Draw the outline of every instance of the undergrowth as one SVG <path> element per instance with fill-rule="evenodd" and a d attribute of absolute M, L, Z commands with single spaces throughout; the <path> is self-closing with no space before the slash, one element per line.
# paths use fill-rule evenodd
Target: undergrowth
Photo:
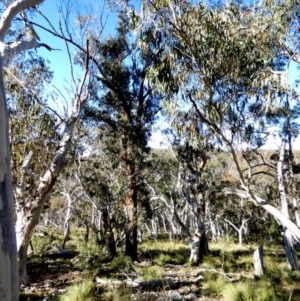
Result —
<path fill-rule="evenodd" d="M 264 255 L 265 275 L 259 279 L 253 279 L 253 252 L 258 245 L 248 245 L 238 246 L 232 241 L 223 239 L 215 243 L 209 243 L 210 252 L 197 267 L 188 265 L 189 253 L 189 247 L 187 242 L 163 240 L 148 240 L 139 245 L 139 262 L 147 265 L 141 265 L 132 261 L 129 257 L 123 256 L 124 250 L 118 249 L 118 256 L 113 259 L 106 256 L 103 248 L 91 240 L 89 243 L 85 243 L 82 235 L 75 236 L 66 244 L 68 248 L 80 251 L 79 259 L 76 265 L 85 270 L 93 271 L 90 275 L 112 279 L 123 280 L 127 277 L 134 279 L 138 278 L 144 281 L 150 281 L 158 279 L 167 280 L 166 271 L 175 268 L 183 275 L 192 274 L 195 270 L 204 269 L 201 273 L 204 279 L 193 284 L 195 290 L 202 297 L 221 299 L 225 301 L 269 301 L 300 300 L 300 271 L 288 271 L 286 261 L 282 246 L 270 246 L 264 247 Z M 124 287 L 116 289 L 108 289 L 101 293 L 101 298 L 93 299 L 94 293 L 94 285 L 92 281 L 85 281 L 69 287 L 66 293 L 60 297 L 59 301 L 89 301 L 93 300 L 114 301 L 124 301 L 131 300 L 132 291 Z M 43 246 L 53 240 L 47 234 L 43 240 L 39 239 L 34 240 L 35 253 L 40 254 Z M 53 242 L 61 242 L 61 238 L 57 236 Z"/>

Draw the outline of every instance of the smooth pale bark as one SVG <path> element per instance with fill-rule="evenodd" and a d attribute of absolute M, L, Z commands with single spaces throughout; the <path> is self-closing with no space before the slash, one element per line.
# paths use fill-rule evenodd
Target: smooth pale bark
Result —
<path fill-rule="evenodd" d="M 11 26 L 11 23 L 14 17 L 25 9 L 43 2 L 43 0 L 19 0 L 13 2 L 3 13 L 0 19 L 0 295 L 1 301 L 15 301 L 19 300 L 19 281 L 17 257 L 17 251 L 13 212 L 13 198 L 12 181 L 10 168 L 10 151 L 9 128 L 9 124 L 5 91 L 3 79 L 3 67 L 8 66 L 11 59 L 17 54 L 28 49 L 32 49 L 32 45 L 23 41 L 17 43 L 7 44 L 4 43 L 5 38 Z M 41 45 L 34 39 L 35 48 Z"/>
<path fill-rule="evenodd" d="M 227 219 L 224 220 L 229 223 L 238 233 L 239 241 L 239 246 L 242 246 L 243 239 L 242 237 L 243 231 L 246 231 L 245 223 L 250 219 L 242 220 L 242 224 L 241 224 L 240 228 L 238 228 L 231 222 Z"/>
<path fill-rule="evenodd" d="M 285 185 L 283 177 L 283 167 L 285 154 L 286 144 L 286 140 L 284 136 L 282 139 L 280 152 L 279 159 L 277 165 L 277 176 L 279 192 L 281 203 L 281 210 L 284 215 L 289 219 L 288 201 L 286 193 Z M 288 266 L 290 270 L 298 270 L 297 255 L 295 251 L 293 243 L 293 239 L 291 231 L 283 224 L 283 236 L 286 255 Z"/>
<path fill-rule="evenodd" d="M 253 255 L 254 271 L 254 275 L 258 277 L 261 277 L 264 273 L 263 256 L 263 248 L 261 244 L 258 249 L 255 250 Z"/>
<path fill-rule="evenodd" d="M 194 236 L 193 242 L 190 245 L 191 252 L 190 254 L 190 258 L 189 260 L 191 264 L 197 264 L 202 260 L 205 255 L 208 255 L 209 252 L 208 243 L 205 231 L 200 232 L 202 233 L 196 233 Z"/>
<path fill-rule="evenodd" d="M 76 189 L 74 190 L 73 188 L 73 192 L 67 192 L 69 193 L 61 192 L 66 198 L 67 200 L 67 207 L 64 224 L 64 239 L 62 247 L 64 250 L 66 242 L 70 239 L 70 220 L 73 214 L 73 208 L 76 201 L 81 198 L 82 193 L 73 200 L 72 199 L 72 195 L 75 193 Z M 71 187 L 70 190 L 71 191 L 73 187 Z"/>
<path fill-rule="evenodd" d="M 12 183 L 10 167 L 10 154 L 9 145 L 8 122 L 8 118 L 5 94 L 3 82 L 2 72 L 0 72 L 0 146 L 2 159 L 0 164 L 0 291 L 1 301 L 15 301 L 19 300 L 19 281 L 17 259 L 17 253 L 15 232 L 13 214 L 13 202 Z M 0 68 L 1 66 L 1 57 L 0 59 Z"/>
<path fill-rule="evenodd" d="M 34 198 L 31 202 L 31 206 L 29 208 L 25 208 L 25 206 L 18 206 L 16 226 L 17 242 L 19 257 L 20 280 L 26 283 L 26 271 L 27 249 L 32 236 L 33 231 L 39 222 L 41 212 L 45 203 L 49 198 L 52 191 L 58 175 L 63 167 L 68 151 L 70 147 L 74 128 L 77 118 L 70 118 L 70 122 L 68 123 L 58 148 L 50 165 L 49 168 L 42 177 Z"/>
<path fill-rule="evenodd" d="M 294 214 L 297 226 L 300 227 L 300 220 L 299 201 L 299 193 L 298 193 L 295 179 L 294 174 L 293 167 L 294 163 L 293 158 L 292 138 L 292 137 L 290 129 L 288 132 L 288 139 L 289 159 L 289 171 L 288 180 L 292 197 L 293 209 Z"/>

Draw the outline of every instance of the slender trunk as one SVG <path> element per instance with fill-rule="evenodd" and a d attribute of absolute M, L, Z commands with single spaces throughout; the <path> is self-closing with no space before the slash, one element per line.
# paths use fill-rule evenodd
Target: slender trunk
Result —
<path fill-rule="evenodd" d="M 292 137 L 290 129 L 288 132 L 288 138 L 289 158 L 289 174 L 288 179 L 289 177 L 289 183 L 292 197 L 293 203 L 293 211 L 294 213 L 297 226 L 300 228 L 300 221 L 299 202 L 299 194 L 296 187 L 296 182 L 294 177 L 293 164 L 294 163 L 293 159 L 292 142 Z"/>
<path fill-rule="evenodd" d="M 9 124 L 8 118 L 6 98 L 3 81 L 2 68 L 2 58 L 0 58 L 0 291 L 1 301 L 15 301 L 19 300 L 19 281 L 17 259 L 17 252 L 13 211 L 13 199 L 12 184 L 10 160 Z"/>
<path fill-rule="evenodd" d="M 240 189 L 225 188 L 224 187 L 223 192 L 228 195 L 229 194 L 237 195 L 240 197 L 244 198 L 253 202 L 257 205 L 265 210 L 278 220 L 280 223 L 290 230 L 292 234 L 295 239 L 300 241 L 300 230 L 295 223 L 285 216 L 282 212 L 272 205 L 270 204 L 265 200 L 254 194 L 250 195 L 249 193 L 245 191 Z M 227 225 L 228 224 L 225 224 L 225 229 Z"/>
<path fill-rule="evenodd" d="M 285 186 L 283 178 L 283 166 L 285 154 L 286 142 L 286 138 L 284 137 L 283 136 L 282 140 L 279 160 L 277 165 L 278 181 L 279 192 L 281 201 L 281 209 L 283 214 L 289 219 L 288 203 Z M 287 260 L 289 269 L 292 270 L 298 270 L 297 255 L 294 249 L 292 235 L 288 228 L 284 225 L 283 226 L 283 236 Z"/>
<path fill-rule="evenodd" d="M 193 241 L 190 245 L 191 250 L 190 257 L 190 263 L 195 265 L 202 261 L 204 256 L 209 254 L 208 242 L 207 237 L 205 231 L 202 231 L 202 233 L 195 233 Z"/>
<path fill-rule="evenodd" d="M 109 214 L 108 210 L 104 207 L 102 210 L 102 216 L 104 232 L 105 239 L 105 243 L 108 255 L 112 257 L 113 258 L 117 255 L 115 241 L 112 224 L 112 219 Z"/>
<path fill-rule="evenodd" d="M 70 221 L 72 214 L 72 202 L 70 197 L 69 194 L 63 194 L 66 195 L 68 201 L 67 210 L 67 211 L 64 223 L 64 239 L 62 247 L 64 250 L 66 242 L 69 240 L 70 236 Z"/>
<path fill-rule="evenodd" d="M 253 259 L 254 265 L 254 275 L 257 277 L 261 277 L 264 273 L 263 256 L 263 248 L 261 244 L 259 247 L 259 248 L 254 251 Z"/>
<path fill-rule="evenodd" d="M 85 243 L 88 243 L 89 239 L 89 223 L 88 221 L 84 221 L 84 225 L 85 229 L 84 239 Z"/>

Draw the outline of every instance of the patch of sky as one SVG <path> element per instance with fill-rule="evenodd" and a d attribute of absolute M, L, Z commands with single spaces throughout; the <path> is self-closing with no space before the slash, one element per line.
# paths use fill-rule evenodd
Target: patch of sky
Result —
<path fill-rule="evenodd" d="M 76 47 L 69 43 L 70 56 L 68 55 L 67 46 L 64 40 L 52 33 L 56 30 L 60 34 L 60 23 L 66 37 L 73 40 L 83 47 L 85 47 L 86 39 L 88 33 L 84 27 L 81 27 L 80 20 L 88 16 L 90 17 L 91 26 L 96 26 L 96 30 L 101 31 L 101 38 L 105 39 L 109 36 L 115 34 L 116 14 L 107 9 L 106 2 L 98 3 L 94 3 L 83 0 L 74 1 L 46 0 L 39 7 L 39 9 L 46 18 L 36 13 L 32 21 L 35 23 L 34 28 L 42 42 L 58 50 L 48 51 L 44 46 L 37 49 L 38 54 L 49 61 L 50 67 L 54 74 L 52 83 L 46 88 L 52 91 L 52 95 L 56 95 L 57 101 L 52 100 L 51 104 L 54 109 L 68 113 L 71 108 L 71 101 L 75 92 L 75 88 L 71 81 L 71 64 L 74 72 L 74 76 L 78 81 L 82 75 L 82 68 L 74 63 L 74 59 L 78 50 Z M 71 5 L 68 9 L 62 6 L 63 3 L 68 3 Z M 64 21 L 64 15 L 68 13 L 68 23 Z M 51 24 L 47 22 L 46 17 Z"/>
<path fill-rule="evenodd" d="M 299 64 L 295 62 L 291 62 L 288 67 L 287 72 L 288 84 L 290 88 L 291 89 L 295 91 L 295 95 L 294 99 L 290 99 L 290 106 L 292 107 L 298 105 L 300 100 L 299 97 L 300 90 L 299 83 L 298 83 L 300 79 L 299 74 Z M 274 126 L 269 129 L 270 133 L 271 133 L 270 137 L 267 142 L 262 148 L 265 149 L 274 149 L 278 150 L 280 148 L 281 144 L 281 134 L 282 124 L 278 124 L 277 126 Z M 298 150 L 300 150 L 300 136 L 298 132 L 298 135 L 295 135 L 292 140 L 293 149 Z M 293 122 L 294 122 L 295 125 L 299 126 L 300 124 L 300 118 L 295 118 Z"/>

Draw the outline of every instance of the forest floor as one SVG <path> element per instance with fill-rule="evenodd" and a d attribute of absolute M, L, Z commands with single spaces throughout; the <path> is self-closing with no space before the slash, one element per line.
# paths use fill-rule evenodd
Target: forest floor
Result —
<path fill-rule="evenodd" d="M 88 295 L 95 301 L 183 301 L 187 300 L 208 301 L 220 300 L 229 301 L 279 301 L 283 300 L 292 301 L 300 301 L 300 272 L 288 270 L 282 246 L 264 247 L 264 262 L 267 273 L 260 279 L 255 279 L 253 275 L 253 252 L 257 246 L 238 246 L 232 242 L 221 241 L 210 244 L 210 254 L 197 266 L 192 266 L 188 263 L 189 249 L 187 244 L 178 241 L 170 242 L 165 240 L 147 241 L 139 246 L 139 262 L 133 262 L 128 258 L 122 255 L 112 260 L 106 258 L 102 249 L 92 243 L 80 247 L 71 240 L 67 247 L 80 251 L 79 255 L 72 259 L 50 259 L 37 252 L 29 258 L 27 268 L 30 285 L 22 287 L 20 301 L 29 301 L 46 300 L 57 301 L 61 295 L 69 293 L 69 297 L 63 300 L 75 301 L 75 297 L 70 295 L 70 291 L 75 291 L 76 284 L 92 279 L 94 289 Z M 35 242 L 34 246 L 37 251 L 39 246 L 43 253 L 45 249 L 40 240 Z M 78 301 L 85 301 L 84 297 Z"/>
<path fill-rule="evenodd" d="M 76 267 L 73 263 L 65 261 L 57 260 L 44 260 L 46 261 L 34 262 L 28 262 L 27 267 L 28 273 L 28 277 L 30 284 L 26 286 L 22 286 L 21 290 L 22 294 L 20 300 L 32 301 L 37 300 L 43 300 L 47 296 L 57 296 L 65 291 L 67 286 L 68 286 L 72 283 L 77 282 L 82 280 L 82 270 Z"/>

